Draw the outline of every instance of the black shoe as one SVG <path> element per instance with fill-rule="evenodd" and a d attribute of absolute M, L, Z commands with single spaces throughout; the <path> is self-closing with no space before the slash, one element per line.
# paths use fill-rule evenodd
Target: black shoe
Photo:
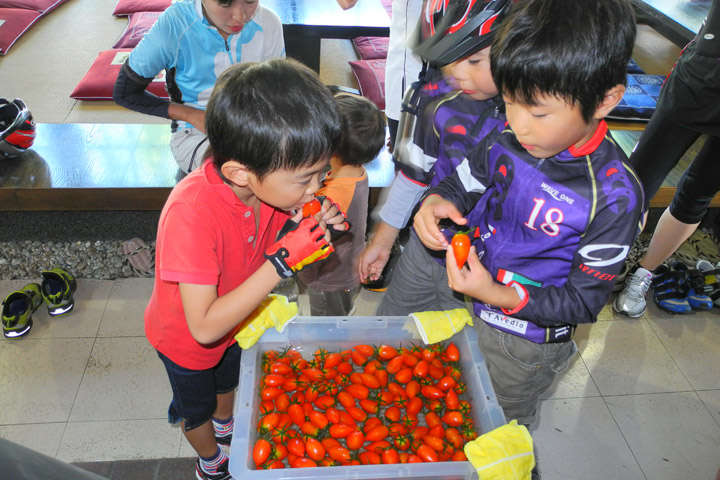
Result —
<path fill-rule="evenodd" d="M 229 462 L 229 458 L 226 458 L 224 462 L 218 467 L 217 473 L 213 474 L 209 474 L 203 471 L 200 466 L 200 460 L 198 459 L 196 463 L 196 476 L 197 480 L 233 480 L 233 478 L 230 474 L 228 470 Z"/>

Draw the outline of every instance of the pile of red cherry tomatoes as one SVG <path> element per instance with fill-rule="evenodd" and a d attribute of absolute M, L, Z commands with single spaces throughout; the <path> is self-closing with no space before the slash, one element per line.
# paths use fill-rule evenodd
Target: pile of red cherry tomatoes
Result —
<path fill-rule="evenodd" d="M 437 343 L 424 348 L 414 344 L 405 347 L 358 345 L 344 351 L 332 352 L 319 348 L 310 359 L 304 359 L 298 350 L 267 351 L 263 355 L 259 395 L 261 400 L 256 439 L 252 452 L 256 469 L 267 469 L 346 465 L 410 463 L 467 460 L 463 452 L 463 445 L 477 437 L 472 418 L 470 402 L 462 399 L 466 386 L 462 379 L 459 351 L 453 343 Z"/>

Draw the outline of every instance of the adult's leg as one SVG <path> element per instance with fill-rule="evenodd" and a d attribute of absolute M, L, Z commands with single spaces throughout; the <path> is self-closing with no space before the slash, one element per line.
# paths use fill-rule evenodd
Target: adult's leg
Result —
<path fill-rule="evenodd" d="M 678 183 L 676 192 L 671 205 L 662 215 L 654 232 L 648 249 L 643 259 L 639 262 L 640 266 L 652 271 L 673 254 L 682 243 L 695 231 L 706 212 L 710 203 L 720 188 L 720 165 L 718 160 L 720 153 L 720 138 L 708 136 L 702 148 L 690 166 L 685 172 Z"/>
<path fill-rule="evenodd" d="M 645 194 L 645 207 L 649 204 L 650 199 L 657 193 L 668 173 L 672 170 L 688 149 L 700 135 L 699 133 L 684 127 L 668 118 L 658 110 L 656 110 L 640 137 L 637 144 L 629 158 L 629 162 L 636 172 L 643 186 Z"/>

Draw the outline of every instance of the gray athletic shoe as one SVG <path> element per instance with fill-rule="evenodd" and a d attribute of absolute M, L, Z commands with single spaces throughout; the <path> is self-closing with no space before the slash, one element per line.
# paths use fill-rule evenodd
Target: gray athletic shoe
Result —
<path fill-rule="evenodd" d="M 639 266 L 636 271 L 628 276 L 625 286 L 613 303 L 613 308 L 616 312 L 627 315 L 632 318 L 640 317 L 645 311 L 647 293 L 651 283 L 653 273 Z"/>

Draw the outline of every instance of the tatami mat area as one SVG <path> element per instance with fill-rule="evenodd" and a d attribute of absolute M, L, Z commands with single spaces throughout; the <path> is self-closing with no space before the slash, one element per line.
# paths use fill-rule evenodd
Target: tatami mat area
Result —
<path fill-rule="evenodd" d="M 643 318 L 635 320 L 614 314 L 608 304 L 595 325 L 579 327 L 576 339 L 580 352 L 566 374 L 561 376 L 541 406 L 540 420 L 534 433 L 544 480 L 650 480 L 713 479 L 720 461 L 720 309 L 680 317 L 663 313 L 652 302 Z M 83 462 L 190 457 L 194 454 L 179 430 L 165 421 L 170 392 L 162 365 L 143 335 L 142 314 L 152 288 L 152 279 L 135 278 L 111 281 L 79 280 L 76 309 L 68 316 L 50 319 L 42 309 L 36 313 L 34 328 L 26 339 L 1 341 L 0 436 L 66 462 Z M 382 294 L 363 291 L 358 302 L 357 315 L 372 315 Z M 24 285 L 23 281 L 0 281 L 0 292 L 9 292 Z M 300 295 L 301 314 L 308 311 L 306 295 Z M 193 478 L 190 468 L 186 476 L 177 479 Z"/>
<path fill-rule="evenodd" d="M 117 0 L 69 0 L 41 19 L 34 25 L 16 42 L 5 56 L 0 56 L 0 95 L 4 98 L 22 98 L 38 123 L 169 123 L 169 120 L 137 113 L 118 106 L 111 101 L 80 101 L 69 98 L 70 94 L 89 69 L 99 52 L 111 49 L 127 26 L 127 17 L 112 17 Z M 358 59 L 350 40 L 322 40 L 320 74 L 325 84 L 340 85 L 357 88 L 357 83 L 346 61 Z"/>

